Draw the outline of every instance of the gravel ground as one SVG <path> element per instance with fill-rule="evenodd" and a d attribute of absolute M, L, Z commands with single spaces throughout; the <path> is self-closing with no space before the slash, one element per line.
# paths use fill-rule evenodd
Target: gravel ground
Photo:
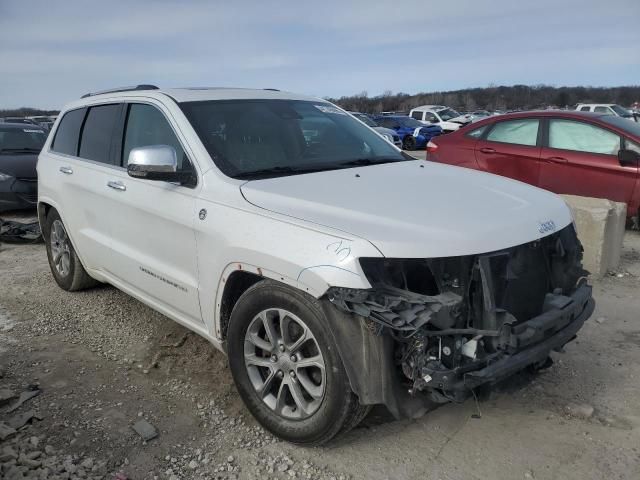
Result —
<path fill-rule="evenodd" d="M 0 478 L 83 479 L 293 479 L 521 479 L 640 479 L 640 327 L 639 323 L 640 233 L 626 233 L 624 259 L 619 273 L 595 282 L 596 312 L 564 354 L 554 354 L 555 365 L 536 377 L 517 376 L 486 401 L 447 405 L 415 421 L 393 421 L 382 407 L 374 410 L 359 428 L 325 448 L 304 449 L 277 440 L 258 426 L 244 407 L 232 383 L 225 357 L 201 338 L 108 285 L 76 294 L 62 291 L 52 282 L 43 245 L 0 245 Z M 140 422 L 149 429 L 147 441 L 131 427 Z"/>

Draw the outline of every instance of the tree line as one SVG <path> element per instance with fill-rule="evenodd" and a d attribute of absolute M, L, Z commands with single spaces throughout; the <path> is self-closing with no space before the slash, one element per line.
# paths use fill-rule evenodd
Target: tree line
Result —
<path fill-rule="evenodd" d="M 506 111 L 511 110 L 536 109 L 549 107 L 564 108 L 571 108 L 578 103 L 614 103 L 627 107 L 640 100 L 640 86 L 600 87 L 556 87 L 542 84 L 531 86 L 524 85 L 480 87 L 456 90 L 414 94 L 385 92 L 381 95 L 369 97 L 366 91 L 354 95 L 327 99 L 350 111 L 358 111 L 366 113 L 376 113 L 384 111 L 407 111 L 419 105 L 445 105 L 463 111 L 470 111 L 481 109 Z M 59 111 L 24 107 L 17 109 L 8 109 L 0 110 L 0 117 L 17 116 L 54 115 Z"/>
<path fill-rule="evenodd" d="M 15 109 L 0 109 L 0 118 L 5 117 L 16 117 L 39 116 L 45 116 L 56 115 L 60 112 L 57 110 L 44 110 L 35 108 L 25 107 Z"/>
<path fill-rule="evenodd" d="M 580 103 L 615 103 L 627 107 L 640 100 L 640 86 L 600 87 L 557 87 L 546 85 L 529 86 L 525 85 L 501 86 L 491 85 L 485 88 L 472 88 L 449 91 L 411 94 L 386 91 L 381 95 L 369 97 L 366 91 L 355 95 L 327 99 L 350 111 L 359 111 L 365 113 L 375 113 L 385 111 L 394 111 L 407 112 L 414 107 L 422 105 L 445 105 L 463 111 L 471 111 L 481 109 L 506 111 L 536 109 L 549 107 L 562 108 L 571 108 Z"/>

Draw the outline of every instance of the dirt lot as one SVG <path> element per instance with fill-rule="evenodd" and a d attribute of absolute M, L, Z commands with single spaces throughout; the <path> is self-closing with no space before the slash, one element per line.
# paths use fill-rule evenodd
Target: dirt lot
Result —
<path fill-rule="evenodd" d="M 146 479 L 234 478 L 409 479 L 640 479 L 640 295 L 640 234 L 628 231 L 621 274 L 595 282 L 596 312 L 564 354 L 554 354 L 555 365 L 535 378 L 518 377 L 484 403 L 449 404 L 416 421 L 393 421 L 383 409 L 375 409 L 360 427 L 327 448 L 303 449 L 275 440 L 252 420 L 234 389 L 225 357 L 202 339 L 109 286 L 78 293 L 65 293 L 55 285 L 49 272 L 43 245 L 0 245 L 0 405 L 4 396 L 39 393 L 12 412 L 6 411 L 16 400 L 8 400 L 0 410 L 0 420 L 19 427 L 16 434 L 0 423 L 0 435 L 8 435 L 0 445 L 0 477 Z M 146 442 L 130 427 L 144 418 L 158 430 L 158 437 Z"/>

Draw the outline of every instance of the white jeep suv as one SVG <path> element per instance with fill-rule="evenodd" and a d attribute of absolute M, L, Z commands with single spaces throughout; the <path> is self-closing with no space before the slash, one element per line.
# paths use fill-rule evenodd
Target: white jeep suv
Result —
<path fill-rule="evenodd" d="M 512 180 L 461 168 L 420 161 L 406 155 L 346 112 L 325 100 L 271 90 L 215 89 L 159 89 L 147 85 L 87 95 L 63 109 L 38 159 L 39 215 L 53 277 L 62 289 L 74 291 L 106 281 L 199 334 L 227 353 L 233 378 L 248 409 L 262 425 L 285 440 L 307 445 L 318 445 L 356 426 L 372 405 L 383 404 L 397 417 L 414 417 L 444 402 L 464 400 L 471 392 L 527 367 L 548 366 L 550 353 L 572 340 L 595 306 L 581 264 L 581 250 L 568 208 L 558 196 Z"/>

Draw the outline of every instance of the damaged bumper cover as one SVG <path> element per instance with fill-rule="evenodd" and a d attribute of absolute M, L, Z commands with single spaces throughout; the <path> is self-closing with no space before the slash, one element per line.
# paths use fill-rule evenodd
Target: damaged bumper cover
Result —
<path fill-rule="evenodd" d="M 499 352 L 479 361 L 455 369 L 425 373 L 431 377 L 430 382 L 439 388 L 452 393 L 458 399 L 464 399 L 470 390 L 484 384 L 497 382 L 527 367 L 544 361 L 552 351 L 557 351 L 574 339 L 577 333 L 594 311 L 595 303 L 591 295 L 591 287 L 585 284 L 580 286 L 571 297 L 564 297 L 565 302 L 528 321 L 508 328 L 507 337 L 511 353 Z"/>
<path fill-rule="evenodd" d="M 476 387 L 497 382 L 529 366 L 540 367 L 554 350 L 559 350 L 572 339 L 593 312 L 595 304 L 591 288 L 586 281 L 587 272 L 581 267 L 582 249 L 573 227 L 569 226 L 553 235 L 532 242 L 496 252 L 458 257 L 430 259 L 360 259 L 372 287 L 366 290 L 332 287 L 327 292 L 324 304 L 353 389 L 363 404 L 384 403 L 396 417 L 414 417 L 429 409 L 432 404 L 464 400 Z"/>

